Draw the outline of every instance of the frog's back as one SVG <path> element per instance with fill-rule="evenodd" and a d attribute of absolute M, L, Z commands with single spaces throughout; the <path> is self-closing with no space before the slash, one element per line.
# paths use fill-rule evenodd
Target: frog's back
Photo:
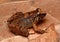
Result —
<path fill-rule="evenodd" d="M 23 28 L 28 28 L 32 27 L 32 21 L 28 18 L 24 18 L 20 19 L 21 23 L 20 23 L 22 27 Z"/>

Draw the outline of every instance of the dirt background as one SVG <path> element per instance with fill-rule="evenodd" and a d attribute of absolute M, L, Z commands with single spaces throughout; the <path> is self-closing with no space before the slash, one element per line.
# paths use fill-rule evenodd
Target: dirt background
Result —
<path fill-rule="evenodd" d="M 29 3 L 33 6 L 42 8 L 44 10 L 49 13 L 60 21 L 60 0 L 0 0 L 0 4 L 9 2 L 18 1 L 31 1 Z"/>
<path fill-rule="evenodd" d="M 60 0 L 24 0 L 24 1 L 27 1 L 27 3 L 28 3 L 27 5 L 26 4 L 23 4 L 21 5 L 17 3 L 17 5 L 16 5 L 17 7 L 15 7 L 15 5 L 13 4 L 10 5 L 10 4 L 9 5 L 8 4 L 5 6 L 4 3 L 7 3 L 7 2 L 13 2 L 16 1 L 16 0 L 0 0 L 0 10 L 2 10 L 2 11 L 0 11 L 0 12 L 2 12 L 2 14 L 0 13 L 0 20 L 1 20 L 0 25 L 2 27 L 0 28 L 1 33 L 0 34 L 2 34 L 0 35 L 0 39 L 2 38 L 3 39 L 3 37 L 6 38 L 8 37 L 8 38 L 11 37 L 11 33 L 6 31 L 7 30 L 6 28 L 5 25 L 3 25 L 6 21 L 2 21 L 4 20 L 7 19 L 7 16 L 6 15 L 8 14 L 8 12 L 10 12 L 9 14 L 11 15 L 11 14 L 13 14 L 14 12 L 16 12 L 16 11 L 20 11 L 20 9 L 19 9 L 20 7 L 24 6 L 24 5 L 27 6 L 28 5 L 29 8 L 28 9 L 26 9 L 26 7 L 23 8 L 26 10 L 30 9 L 30 4 L 32 6 L 41 8 L 43 10 L 50 14 L 56 18 L 60 21 L 60 18 L 59 18 L 60 17 Z M 17 0 L 18 2 L 22 2 L 23 0 Z M 57 29 L 58 31 L 60 33 L 59 31 L 60 31 L 60 29 Z M 22 7 L 22 11 L 24 11 Z M 2 16 L 6 16 L 6 17 L 2 17 Z M 14 36 L 14 34 L 12 34 L 12 36 Z M 7 9 L 6 6 L 8 7 Z M 31 8 L 32 10 L 33 8 Z M 7 11 L 6 13 L 5 11 Z M 4 32 L 3 34 L 2 32 Z M 1 8 L 1 7 L 3 7 Z M 16 8 L 18 8 L 16 9 Z M 17 10 L 15 11 L 15 10 Z M 13 12 L 11 13 L 11 12 Z M 7 34 L 7 33 L 9 33 Z M 29 4 L 29 5 L 28 4 Z M 11 6 L 12 5 L 12 6 Z M 10 7 L 10 8 L 9 8 Z M 14 7 L 14 8 L 13 7 Z M 19 8 L 18 7 L 19 7 Z M 55 20 L 56 21 L 56 20 Z M 60 26 L 60 25 L 59 25 Z M 59 27 L 60 28 L 60 27 Z M 49 37 L 49 36 L 48 37 Z"/>

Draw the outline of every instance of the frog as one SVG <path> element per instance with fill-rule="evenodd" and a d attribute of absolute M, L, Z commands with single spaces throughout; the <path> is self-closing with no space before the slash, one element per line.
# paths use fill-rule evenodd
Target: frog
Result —
<path fill-rule="evenodd" d="M 24 13 L 22 12 L 18 12 L 14 14 L 7 20 L 8 24 L 7 24 L 9 28 L 9 30 L 13 33 L 17 35 L 22 35 L 20 36 L 28 37 L 29 36 L 29 32 L 28 29 L 29 29 L 34 26 L 32 25 L 35 24 L 37 25 L 38 23 L 39 22 L 44 19 L 44 18 L 46 15 L 46 13 L 43 13 L 39 12 L 39 8 L 36 8 L 38 9 L 28 12 Z M 40 31 L 41 34 L 43 32 L 44 34 L 43 30 L 42 32 Z M 34 29 L 34 31 L 35 31 L 35 30 Z M 37 31 L 38 31 L 38 30 L 37 29 Z"/>

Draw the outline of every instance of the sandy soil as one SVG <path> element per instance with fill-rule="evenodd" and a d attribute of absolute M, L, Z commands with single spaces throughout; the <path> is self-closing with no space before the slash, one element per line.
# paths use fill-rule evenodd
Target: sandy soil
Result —
<path fill-rule="evenodd" d="M 32 2 L 33 6 L 42 8 L 44 10 L 49 13 L 53 16 L 59 20 L 60 20 L 60 0 L 33 0 L 34 2 Z M 23 1 L 23 0 L 0 0 L 0 3 L 4 3 L 4 2 L 11 2 L 11 1 Z M 31 3 L 31 2 L 30 2 Z M 35 2 L 35 3 L 34 3 Z"/>

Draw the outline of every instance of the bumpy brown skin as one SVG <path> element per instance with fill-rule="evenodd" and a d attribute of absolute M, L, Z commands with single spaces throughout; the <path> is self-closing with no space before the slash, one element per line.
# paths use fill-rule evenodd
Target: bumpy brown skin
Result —
<path fill-rule="evenodd" d="M 46 15 L 46 13 L 42 13 L 44 14 L 40 13 L 38 14 L 39 11 L 37 10 L 40 8 L 38 8 L 35 10 L 30 12 L 22 13 L 23 12 L 18 12 L 12 16 L 7 20 L 9 29 L 10 29 L 10 31 L 17 35 L 21 35 L 25 37 L 28 37 L 29 34 L 28 29 L 32 27 L 33 27 L 33 23 L 36 24 L 41 20 L 43 20 L 43 19 Z M 37 29 L 36 31 L 38 31 Z M 25 15 L 26 14 L 28 15 Z M 34 30 L 35 30 L 35 29 L 34 28 Z M 42 33 L 42 32 L 41 31 L 41 33 Z"/>

